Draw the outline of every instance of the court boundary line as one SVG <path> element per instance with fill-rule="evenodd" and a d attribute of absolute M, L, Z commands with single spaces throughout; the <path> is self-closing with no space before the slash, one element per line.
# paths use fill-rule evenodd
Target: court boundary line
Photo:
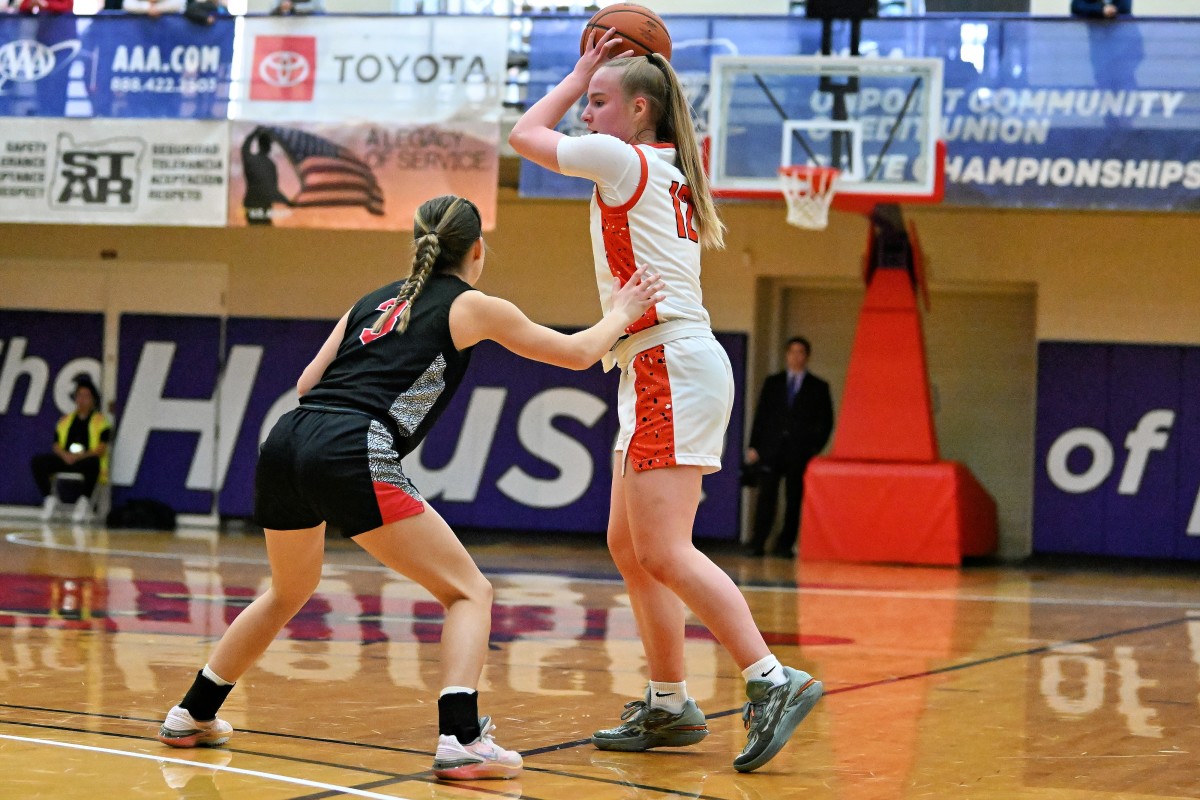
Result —
<path fill-rule="evenodd" d="M 899 589 L 837 588 L 825 586 L 763 581 L 742 583 L 734 580 L 740 590 L 754 592 L 790 591 L 800 594 L 890 599 L 1004 603 L 1030 605 L 1055 605 L 1114 608 L 1193 609 L 1200 607 L 1200 602 L 1127 600 L 1086 597 L 1026 597 L 992 594 L 966 594 L 946 592 L 910 591 Z M 5 540 L 15 545 L 89 555 L 181 561 L 206 561 L 219 563 L 257 565 L 269 568 L 267 559 L 241 556 L 148 552 L 95 547 L 80 547 L 26 539 L 33 531 L 11 531 L 5 534 Z M 618 575 L 613 576 L 547 570 L 541 571 L 526 569 L 481 569 L 487 576 L 553 575 L 576 581 L 604 584 L 623 584 L 623 579 Z M 394 574 L 401 581 L 412 582 L 381 564 L 342 564 L 325 561 L 322 566 L 322 576 L 329 570 Z"/>
<path fill-rule="evenodd" d="M 138 759 L 178 764 L 183 766 L 221 771 L 284 783 L 380 800 L 409 800 L 397 795 L 386 795 L 339 785 L 223 765 L 207 764 L 166 756 L 160 756 L 108 748 L 30 737 L 23 737 L 0 733 L 0 739 L 18 742 L 45 745 Z"/>

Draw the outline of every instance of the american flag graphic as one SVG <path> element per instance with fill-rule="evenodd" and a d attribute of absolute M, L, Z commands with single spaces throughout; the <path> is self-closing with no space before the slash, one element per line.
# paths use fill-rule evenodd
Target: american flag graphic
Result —
<path fill-rule="evenodd" d="M 380 216 L 384 215 L 384 198 L 383 193 L 371 169 L 351 151 L 325 139 L 307 132 L 290 128 L 262 127 L 250 135 L 255 135 L 264 130 L 278 143 L 296 170 L 301 184 L 300 192 L 290 202 L 295 207 L 363 206 L 370 214 Z"/>

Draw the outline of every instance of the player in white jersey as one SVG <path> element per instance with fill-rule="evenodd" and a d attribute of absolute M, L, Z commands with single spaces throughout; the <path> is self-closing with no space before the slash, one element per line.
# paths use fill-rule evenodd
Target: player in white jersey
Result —
<path fill-rule="evenodd" d="M 602 305 L 609 306 L 612 276 L 625 281 L 638 264 L 663 275 L 668 297 L 627 329 L 628 336 L 614 348 L 614 359 L 622 369 L 618 401 L 621 430 L 616 446 L 608 532 L 609 549 L 627 585 L 650 670 L 646 699 L 629 702 L 621 726 L 596 732 L 591 739 L 599 749 L 633 751 L 697 743 L 708 733 L 704 715 L 686 693 L 684 653 L 685 604 L 713 633 L 737 663 L 747 681 L 747 746 L 733 762 L 737 771 L 755 770 L 776 754 L 823 693 L 822 684 L 803 671 L 783 666 L 768 648 L 737 585 L 691 543 L 692 527 L 701 496 L 701 475 L 720 469 L 720 457 L 733 399 L 733 381 L 728 359 L 713 337 L 700 290 L 700 248 L 723 246 L 723 232 L 701 163 L 689 107 L 672 67 L 660 56 L 631 57 L 612 28 L 597 38 L 595 31 L 572 73 L 527 111 L 516 124 L 508 141 L 519 154 L 553 171 L 592 179 L 591 233 Z M 582 117 L 592 135 L 572 139 L 553 129 L 584 93 L 588 101 Z"/>

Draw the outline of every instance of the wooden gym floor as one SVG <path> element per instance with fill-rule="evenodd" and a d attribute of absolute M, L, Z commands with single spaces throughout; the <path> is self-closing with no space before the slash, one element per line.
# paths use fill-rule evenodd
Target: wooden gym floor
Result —
<path fill-rule="evenodd" d="M 824 679 L 828 693 L 783 752 L 760 772 L 740 776 L 729 765 L 742 746 L 743 683 L 734 665 L 698 623 L 688 629 L 689 690 L 708 714 L 712 734 L 696 748 L 635 754 L 600 753 L 586 741 L 592 729 L 613 724 L 625 702 L 640 695 L 645 675 L 628 601 L 602 544 L 594 540 L 535 541 L 476 536 L 468 544 L 496 588 L 492 653 L 484 676 L 482 710 L 496 718 L 499 742 L 523 753 L 527 770 L 515 781 L 440 785 L 428 771 L 436 738 L 437 648 L 441 611 L 419 588 L 381 569 L 350 543 L 331 540 L 319 593 L 234 691 L 221 714 L 238 730 L 226 748 L 172 751 L 152 738 L 164 713 L 178 699 L 231 617 L 263 588 L 267 570 L 260 536 L 155 533 L 8 525 L 0 548 L 0 798 L 392 798 L 578 800 L 645 798 L 897 800 L 911 798 L 1192 798 L 1200 796 L 1200 584 L 1195 566 L 1137 568 L 1126 565 L 971 566 L 962 570 L 815 564 L 748 558 L 718 549 L 713 556 L 743 587 L 764 633 L 781 658 Z"/>

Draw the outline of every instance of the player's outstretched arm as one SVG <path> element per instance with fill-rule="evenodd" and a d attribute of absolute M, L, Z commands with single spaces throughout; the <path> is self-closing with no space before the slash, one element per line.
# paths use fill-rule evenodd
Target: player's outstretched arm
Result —
<path fill-rule="evenodd" d="M 592 76 L 596 70 L 615 58 L 634 54 L 632 50 L 621 50 L 622 41 L 616 34 L 616 30 L 611 28 L 598 38 L 593 28 L 588 46 L 571 73 L 532 106 L 518 119 L 509 136 L 509 143 L 518 154 L 548 169 L 560 172 L 557 155 L 558 142 L 565 136 L 554 129 L 579 98 L 586 93 Z"/>
<path fill-rule="evenodd" d="M 451 334 L 457 348 L 464 349 L 486 339 L 493 340 L 516 354 L 533 360 L 577 370 L 585 369 L 600 360 L 623 334 L 625 329 L 644 314 L 648 308 L 663 299 L 663 284 L 659 275 L 649 275 L 643 266 L 621 287 L 615 278 L 611 311 L 592 327 L 573 334 L 564 334 L 533 322 L 511 302 L 476 291 L 462 293 L 452 304 L 449 318 Z"/>

